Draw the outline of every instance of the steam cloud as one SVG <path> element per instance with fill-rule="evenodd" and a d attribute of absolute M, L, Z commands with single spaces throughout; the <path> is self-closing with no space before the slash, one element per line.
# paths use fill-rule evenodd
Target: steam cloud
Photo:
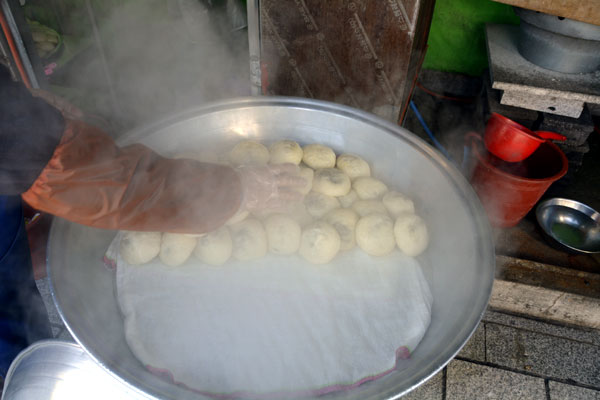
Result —
<path fill-rule="evenodd" d="M 100 50 L 94 46 L 94 55 L 83 61 L 61 78 L 66 83 L 82 89 L 86 111 L 96 111 L 118 127 L 116 134 L 157 119 L 167 114 L 197 106 L 208 101 L 250 94 L 248 43 L 245 30 L 235 30 L 232 18 L 224 7 L 211 6 L 208 2 L 196 0 L 150 0 L 124 2 L 105 17 L 99 12 L 94 13 L 109 73 L 104 72 Z M 110 94 L 108 80 L 112 83 L 114 96 Z"/>

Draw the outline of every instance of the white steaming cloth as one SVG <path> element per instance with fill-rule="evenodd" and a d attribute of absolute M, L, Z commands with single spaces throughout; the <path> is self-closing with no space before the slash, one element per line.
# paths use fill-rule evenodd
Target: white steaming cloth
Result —
<path fill-rule="evenodd" d="M 118 235 L 107 255 L 117 261 L 116 281 L 118 298 L 124 317 L 127 343 L 138 359 L 149 368 L 162 370 L 176 382 L 206 393 L 225 393 L 308 392 L 316 394 L 349 387 L 385 374 L 395 367 L 396 357 L 407 358 L 421 340 L 430 322 L 432 296 L 418 261 L 396 252 L 383 258 L 371 257 L 359 250 L 337 255 L 334 264 L 323 266 L 310 265 L 297 256 L 269 256 L 254 262 L 232 262 L 221 267 L 210 267 L 192 259 L 184 266 L 173 268 L 164 266 L 157 260 L 142 266 L 129 266 L 116 253 Z"/>

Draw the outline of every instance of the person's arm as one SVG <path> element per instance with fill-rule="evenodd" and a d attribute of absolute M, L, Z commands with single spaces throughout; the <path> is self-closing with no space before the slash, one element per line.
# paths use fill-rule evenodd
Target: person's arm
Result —
<path fill-rule="evenodd" d="M 19 195 L 28 189 L 41 172 L 52 156 L 55 148 L 60 142 L 65 126 L 65 122 L 61 112 L 40 98 L 36 98 L 20 83 L 14 82 L 7 68 L 0 64 L 0 195 Z"/>
<path fill-rule="evenodd" d="M 0 70 L 0 101 L 7 99 L 12 103 L 0 102 L 0 194 L 22 194 L 23 199 L 36 209 L 79 223 L 95 227 L 110 229 L 191 233 L 203 233 L 219 227 L 242 207 L 248 209 L 275 208 L 301 197 L 293 188 L 304 185 L 291 166 L 280 166 L 234 169 L 230 167 L 183 159 L 175 160 L 162 157 L 141 144 L 119 148 L 106 133 L 82 122 L 65 119 L 60 112 L 43 100 L 34 97 L 21 85 L 3 77 Z"/>
<path fill-rule="evenodd" d="M 242 186 L 239 175 L 231 167 L 202 163 L 193 160 L 164 158 L 140 144 L 119 148 L 107 134 L 82 122 L 67 120 L 64 134 L 52 157 L 40 175 L 22 197 L 33 208 L 89 226 L 111 229 L 189 233 L 207 232 L 220 226 L 240 208 L 243 195 Z"/>

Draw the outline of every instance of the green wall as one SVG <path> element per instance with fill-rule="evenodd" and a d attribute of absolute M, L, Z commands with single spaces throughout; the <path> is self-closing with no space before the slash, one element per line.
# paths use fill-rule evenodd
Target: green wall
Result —
<path fill-rule="evenodd" d="M 519 18 L 515 15 L 511 6 L 488 0 L 437 0 L 434 11 L 428 42 L 428 48 L 424 63 L 423 68 L 463 73 L 470 75 L 479 76 L 488 65 L 485 37 L 485 22 L 512 24 L 519 24 Z"/>

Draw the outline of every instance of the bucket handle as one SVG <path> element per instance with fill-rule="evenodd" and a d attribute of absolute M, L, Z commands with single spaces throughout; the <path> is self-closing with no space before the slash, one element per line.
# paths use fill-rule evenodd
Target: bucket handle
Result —
<path fill-rule="evenodd" d="M 535 131 L 534 134 L 543 139 L 547 140 L 566 141 L 567 137 L 563 135 L 554 132 L 546 131 Z"/>

